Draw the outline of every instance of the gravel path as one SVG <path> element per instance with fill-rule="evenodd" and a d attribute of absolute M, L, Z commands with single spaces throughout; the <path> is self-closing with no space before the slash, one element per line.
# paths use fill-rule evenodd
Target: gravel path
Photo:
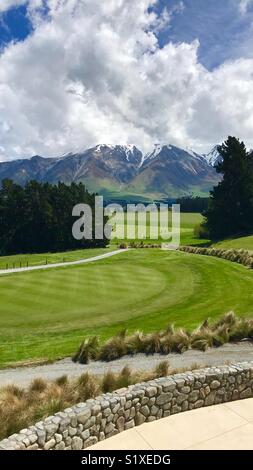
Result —
<path fill-rule="evenodd" d="M 237 344 L 228 344 L 216 349 L 210 349 L 206 352 L 190 350 L 181 355 L 177 354 L 171 354 L 167 356 L 156 354 L 152 356 L 148 356 L 141 354 L 132 357 L 126 356 L 118 360 L 106 363 L 101 361 L 93 362 L 87 365 L 75 364 L 68 358 L 56 362 L 52 364 L 36 366 L 23 367 L 0 370 L 0 386 L 2 386 L 13 383 L 17 385 L 24 386 L 28 385 L 34 378 L 41 377 L 48 380 L 52 380 L 65 374 L 71 377 L 78 377 L 81 373 L 90 372 L 100 376 L 109 370 L 119 372 L 126 364 L 134 370 L 140 370 L 147 371 L 152 369 L 161 361 L 167 359 L 172 368 L 191 367 L 194 363 L 203 367 L 217 365 L 221 365 L 227 362 L 236 362 L 253 361 L 253 343 L 245 341 Z"/>
<path fill-rule="evenodd" d="M 4 269 L 0 270 L 0 275 L 7 275 L 7 274 L 23 272 L 30 271 L 45 269 L 49 269 L 53 268 L 69 266 L 76 265 L 93 262 L 96 261 L 116 255 L 123 252 L 128 251 L 127 249 L 121 250 L 123 249 L 118 249 L 120 250 L 117 250 L 106 253 L 89 258 L 75 261 L 67 262 L 55 263 L 44 265 L 39 265 L 28 267 L 19 268 L 7 269 L 9 270 Z"/>

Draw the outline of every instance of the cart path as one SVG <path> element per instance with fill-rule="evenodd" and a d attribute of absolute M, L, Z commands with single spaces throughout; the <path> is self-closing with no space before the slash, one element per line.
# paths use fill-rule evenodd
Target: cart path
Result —
<path fill-rule="evenodd" d="M 128 251 L 128 249 L 120 249 L 113 251 L 92 257 L 90 258 L 77 260 L 75 261 L 65 262 L 55 263 L 43 265 L 39 265 L 28 267 L 19 268 L 5 269 L 0 270 L 0 275 L 6 275 L 14 273 L 24 272 L 38 270 L 50 269 L 54 268 L 70 266 L 83 264 L 92 262 L 111 257 L 124 252 Z"/>
<path fill-rule="evenodd" d="M 180 368 L 191 367 L 194 365 L 202 367 L 220 365 L 230 362 L 230 363 L 250 361 L 253 361 L 253 343 L 246 341 L 234 344 L 227 344 L 219 348 L 212 348 L 205 352 L 194 350 L 189 350 L 182 354 L 170 354 L 166 356 L 158 354 L 147 356 L 144 354 L 140 354 L 133 356 L 126 356 L 120 359 L 114 361 L 108 362 L 97 361 L 84 365 L 72 362 L 71 358 L 66 358 L 51 364 L 4 369 L 0 370 L 0 387 L 10 384 L 22 386 L 27 386 L 35 378 L 40 377 L 46 380 L 54 380 L 63 375 L 67 375 L 71 378 L 75 378 L 86 372 L 89 372 L 96 375 L 102 375 L 109 370 L 116 372 L 120 372 L 124 366 L 128 365 L 133 370 L 138 370 L 149 371 L 155 368 L 161 361 L 168 360 L 171 368 Z"/>

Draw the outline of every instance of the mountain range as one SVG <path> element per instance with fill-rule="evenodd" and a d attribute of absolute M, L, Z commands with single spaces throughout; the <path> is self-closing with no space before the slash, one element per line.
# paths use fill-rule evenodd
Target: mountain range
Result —
<path fill-rule="evenodd" d="M 22 159 L 0 163 L 0 180 L 8 178 L 22 185 L 31 180 L 54 183 L 60 181 L 69 184 L 73 182 L 83 182 L 90 191 L 102 194 L 108 199 L 160 200 L 187 195 L 207 195 L 210 189 L 218 182 L 219 178 L 214 167 L 219 159 L 219 154 L 216 146 L 208 155 L 201 155 L 189 149 L 182 149 L 172 145 L 155 145 L 151 152 L 144 154 L 134 145 L 99 145 L 77 153 L 70 153 L 61 157 L 47 158 L 36 155 L 29 159 Z"/>

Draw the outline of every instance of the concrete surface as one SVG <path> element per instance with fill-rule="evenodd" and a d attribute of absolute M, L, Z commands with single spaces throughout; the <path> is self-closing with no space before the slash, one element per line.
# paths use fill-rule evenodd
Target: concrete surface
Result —
<path fill-rule="evenodd" d="M 144 424 L 140 426 L 121 433 L 97 444 L 86 450 L 184 450 L 253 450 L 253 398 L 199 409 L 178 414 L 149 423 Z"/>

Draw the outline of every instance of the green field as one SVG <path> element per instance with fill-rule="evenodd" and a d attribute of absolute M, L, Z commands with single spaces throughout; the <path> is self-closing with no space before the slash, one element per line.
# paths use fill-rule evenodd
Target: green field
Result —
<path fill-rule="evenodd" d="M 148 332 L 164 328 L 169 322 L 192 329 L 200 322 L 208 317 L 215 318 L 232 309 L 239 315 L 251 315 L 253 299 L 253 272 L 241 266 L 220 259 L 205 257 L 177 252 L 165 252 L 158 249 L 149 250 L 137 249 L 91 264 L 0 276 L 0 368 L 14 363 L 41 360 L 51 360 L 72 354 L 84 337 L 96 334 L 105 340 L 121 329 L 126 328 L 131 331 L 138 329 Z M 24 265 L 28 262 L 29 266 L 88 258 L 116 248 L 119 241 L 113 240 L 108 248 L 70 251 L 71 252 L 8 256 L 0 258 L 0 268 Z M 193 228 L 203 220 L 200 214 L 186 214 L 181 214 L 181 245 L 195 245 L 208 242 L 199 240 L 194 236 Z M 227 248 L 236 248 L 253 249 L 253 236 L 219 242 L 216 246 Z"/>
<path fill-rule="evenodd" d="M 13 255 L 9 256 L 4 256 L 0 257 L 0 269 L 13 268 L 26 267 L 28 262 L 28 266 L 42 265 L 56 263 L 76 261 L 76 260 L 85 259 L 105 253 L 107 251 L 112 251 L 114 247 L 109 247 L 107 248 L 102 248 L 86 249 L 54 253 L 30 254 Z"/>
<path fill-rule="evenodd" d="M 57 253 L 27 254 L 22 254 L 7 256 L 0 256 L 0 270 L 3 269 L 17 267 L 15 268 L 22 267 L 31 266 L 49 264 L 62 262 L 75 261 L 80 259 L 84 259 L 95 256 L 114 249 L 116 244 L 118 244 L 125 239 L 117 240 L 113 239 L 109 244 L 108 248 L 105 249 L 101 248 L 68 251 Z M 181 242 L 183 245 L 194 244 L 192 245 L 203 244 L 203 240 L 198 240 L 194 235 L 193 231 L 195 225 L 199 224 L 202 220 L 202 215 L 195 213 L 183 213 L 181 216 Z M 146 243 L 162 242 L 161 237 L 157 240 L 147 240 Z M 169 212 L 169 223 L 171 223 L 171 215 Z M 149 222 L 147 219 L 147 225 L 149 228 Z M 138 237 L 136 237 L 135 241 L 138 241 Z M 126 226 L 126 218 L 125 220 L 125 228 Z M 149 234 L 148 229 L 147 232 Z"/>
<path fill-rule="evenodd" d="M 194 227 L 202 222 L 203 218 L 201 214 L 195 213 L 181 213 L 181 245 L 195 245 L 206 244 L 208 240 L 201 240 L 194 236 Z M 142 226 L 146 223 L 147 229 L 147 236 L 148 238 L 143 241 L 146 243 L 156 243 L 167 242 L 160 237 L 158 239 L 154 239 L 150 238 L 150 220 L 148 214 L 146 222 L 139 219 L 139 224 L 142 232 Z M 143 239 L 138 237 L 137 222 L 137 217 L 136 215 L 135 220 L 132 224 L 136 225 L 135 226 L 135 241 L 140 241 Z M 121 238 L 122 242 L 123 240 L 127 241 L 127 219 L 125 215 L 124 224 L 124 234 L 126 236 Z M 172 215 L 169 210 L 168 217 L 169 228 L 171 228 Z M 119 240 L 115 239 L 112 239 L 111 244 L 117 244 Z M 131 223 L 129 223 L 130 227 Z"/>
<path fill-rule="evenodd" d="M 92 264 L 41 271 L 13 274 L 0 277 L 1 308 L 0 325 L 0 362 L 2 366 L 19 361 L 25 361 L 39 359 L 53 359 L 71 354 L 86 335 L 98 334 L 104 340 L 123 328 L 127 328 L 131 331 L 138 329 L 150 331 L 165 327 L 170 322 L 191 328 L 208 317 L 215 318 L 232 309 L 239 315 L 248 315 L 252 314 L 253 292 L 253 272 L 241 266 L 219 259 L 174 252 L 165 252 L 158 249 L 150 250 L 141 249 L 130 251 Z"/>
<path fill-rule="evenodd" d="M 250 236 L 233 238 L 222 241 L 219 242 L 213 245 L 214 247 L 228 249 L 242 249 L 250 251 L 253 251 L 253 235 Z"/>

